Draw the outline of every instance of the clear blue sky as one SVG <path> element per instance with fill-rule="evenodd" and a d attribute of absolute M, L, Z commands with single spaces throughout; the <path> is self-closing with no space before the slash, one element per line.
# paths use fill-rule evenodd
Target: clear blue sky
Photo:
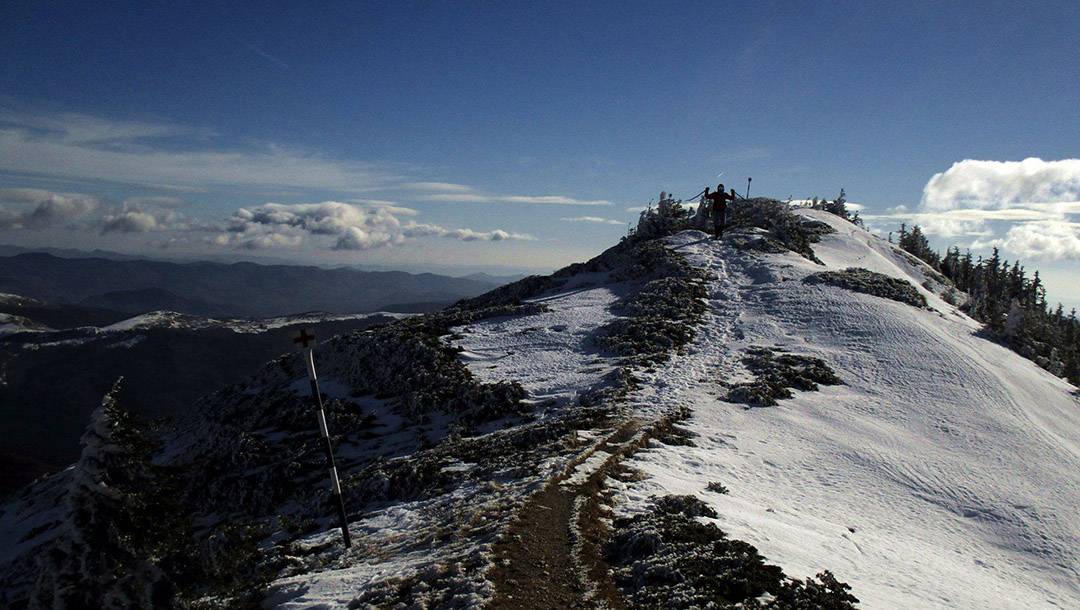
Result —
<path fill-rule="evenodd" d="M 1044 270 L 1057 299 L 1080 305 L 1080 167 L 1079 2 L 923 2 L 501 3 L 298 3 L 294 2 L 46 3 L 19 1 L 0 7 L 0 241 L 10 244 L 96 248 L 163 255 L 262 255 L 295 260 L 434 269 L 547 270 L 588 257 L 613 244 L 661 188 L 688 198 L 719 179 L 742 190 L 752 175 L 754 193 L 785 199 L 835 195 L 843 186 L 875 227 L 887 232 L 905 220 L 930 227 L 935 244 L 1003 248 L 1005 255 Z"/>

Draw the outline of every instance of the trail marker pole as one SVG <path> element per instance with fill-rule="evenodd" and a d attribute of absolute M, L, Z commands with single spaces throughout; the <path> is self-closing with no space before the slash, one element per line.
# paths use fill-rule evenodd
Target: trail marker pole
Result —
<path fill-rule="evenodd" d="M 752 178 L 748 178 L 748 185 L 745 199 L 749 199 L 750 188 L 751 184 Z"/>
<path fill-rule="evenodd" d="M 351 540 L 347 525 L 347 516 L 341 494 L 340 485 L 335 463 L 324 410 L 313 360 L 313 348 L 317 340 L 312 329 L 302 329 L 293 341 L 297 349 L 303 353 L 312 394 L 317 412 L 317 416 L 332 485 L 332 492 L 338 512 L 340 526 L 345 547 L 351 547 Z"/>

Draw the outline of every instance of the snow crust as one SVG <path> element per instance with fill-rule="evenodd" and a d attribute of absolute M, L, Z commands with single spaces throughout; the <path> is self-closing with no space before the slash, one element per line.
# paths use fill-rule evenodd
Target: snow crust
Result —
<path fill-rule="evenodd" d="M 580 394 L 596 384 L 615 368 L 615 359 L 591 346 L 590 335 L 598 328 L 615 318 L 610 308 L 627 287 L 604 283 L 605 274 L 583 274 L 556 293 L 529 301 L 546 304 L 548 311 L 523 317 L 512 317 L 487 320 L 453 330 L 463 337 L 454 343 L 464 350 L 460 355 L 471 372 L 482 381 L 491 382 L 507 379 L 518 380 L 528 393 L 528 399 L 536 403 L 552 406 L 567 406 Z"/>
<path fill-rule="evenodd" d="M 697 493 L 718 511 L 717 525 L 733 536 L 756 545 L 768 559 L 798 578 L 829 568 L 870 608 L 1080 608 L 1080 407 L 1073 387 L 978 333 L 979 325 L 923 288 L 930 310 L 829 286 L 803 284 L 802 278 L 823 268 L 796 255 L 739 252 L 693 231 L 670 238 L 671 246 L 714 274 L 709 312 L 689 353 L 644 376 L 641 392 L 632 397 L 641 415 L 654 415 L 686 405 L 694 410 L 685 427 L 697 434 L 696 447 L 656 445 L 636 456 L 631 464 L 652 477 L 621 489 L 619 510 L 627 514 L 646 509 L 651 495 Z M 739 356 L 749 346 L 775 347 L 824 359 L 847 385 L 800 393 L 776 407 L 748 409 L 724 401 L 719 381 L 738 381 L 747 375 Z M 837 228 L 813 248 L 828 270 L 859 266 L 919 285 L 926 281 L 922 267 L 893 250 L 891 245 L 828 213 L 804 209 L 798 212 Z M 731 490 L 726 496 L 704 490 L 714 480 Z"/>

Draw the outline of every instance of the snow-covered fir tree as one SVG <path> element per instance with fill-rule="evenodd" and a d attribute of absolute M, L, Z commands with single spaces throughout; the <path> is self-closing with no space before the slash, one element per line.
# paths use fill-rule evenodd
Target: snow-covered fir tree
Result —
<path fill-rule="evenodd" d="M 162 537 L 174 516 L 156 519 L 152 509 L 154 481 L 151 462 L 154 444 L 137 426 L 133 415 L 118 406 L 119 380 L 106 395 L 100 407 L 93 412 L 88 428 L 82 437 L 83 452 L 73 469 L 66 497 L 67 515 L 55 546 L 39 559 L 40 565 L 38 586 L 33 607 L 54 609 L 147 608 L 171 607 L 174 590 L 160 565 L 158 552 L 169 536 Z"/>
<path fill-rule="evenodd" d="M 683 207 L 681 200 L 676 200 L 668 193 L 663 190 L 660 194 L 660 199 L 655 210 L 650 206 L 640 214 L 639 221 L 635 234 L 640 239 L 649 239 L 672 234 L 684 228 L 691 215 L 690 211 Z"/>

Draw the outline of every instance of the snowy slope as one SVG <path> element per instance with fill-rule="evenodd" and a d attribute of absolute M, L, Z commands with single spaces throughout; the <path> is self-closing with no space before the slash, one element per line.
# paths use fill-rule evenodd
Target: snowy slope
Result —
<path fill-rule="evenodd" d="M 611 308 L 619 292 L 625 292 L 625 287 L 603 283 L 597 273 L 579 277 L 556 293 L 530 300 L 547 305 L 548 311 L 526 317 L 512 317 L 485 321 L 457 330 L 464 336 L 455 344 L 464 350 L 460 355 L 475 376 L 484 381 L 492 382 L 504 379 L 518 379 L 528 392 L 530 401 L 564 406 L 579 394 L 596 384 L 614 368 L 612 359 L 591 346 L 587 339 L 597 328 L 613 319 Z"/>
<path fill-rule="evenodd" d="M 1005 348 L 978 335 L 978 325 L 926 291 L 931 310 L 829 286 L 804 284 L 800 279 L 823 268 L 795 254 L 748 253 L 686 231 L 671 240 L 693 263 L 716 273 L 710 308 L 692 352 L 657 371 L 636 398 L 642 413 L 656 413 L 686 405 L 694 410 L 686 426 L 698 435 L 695 447 L 657 445 L 637 455 L 633 464 L 652 478 L 622 490 L 620 512 L 642 511 L 650 494 L 699 493 L 718 510 L 717 524 L 734 537 L 753 543 L 771 560 L 798 577 L 830 569 L 870 608 L 1080 608 L 1080 404 L 1071 386 Z M 771 408 L 746 409 L 722 400 L 723 390 L 711 380 L 737 380 L 746 374 L 740 355 L 750 346 L 780 347 L 789 352 L 823 358 L 846 384 L 797 395 Z M 805 210 L 799 212 L 838 228 L 813 248 L 830 270 L 859 266 L 919 284 L 926 280 L 919 268 L 883 241 L 830 214 Z M 726 496 L 703 490 L 713 480 L 731 490 Z"/>
<path fill-rule="evenodd" d="M 0 336 L 10 334 L 24 332 L 46 332 L 52 330 L 50 327 L 36 322 L 23 316 L 19 316 L 14 314 L 0 313 Z"/>

